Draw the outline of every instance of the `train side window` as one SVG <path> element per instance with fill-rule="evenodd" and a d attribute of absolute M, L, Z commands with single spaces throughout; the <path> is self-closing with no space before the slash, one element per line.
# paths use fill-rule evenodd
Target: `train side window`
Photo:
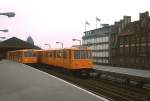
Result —
<path fill-rule="evenodd" d="M 45 52 L 44 57 L 48 57 L 48 52 Z"/>
<path fill-rule="evenodd" d="M 33 57 L 37 57 L 37 54 L 35 53 L 33 53 Z"/>
<path fill-rule="evenodd" d="M 88 51 L 84 50 L 82 50 L 81 53 L 81 59 L 87 59 L 88 57 Z"/>
<path fill-rule="evenodd" d="M 54 51 L 54 58 L 56 58 L 56 51 Z"/>
<path fill-rule="evenodd" d="M 21 58 L 22 56 L 22 54 L 18 54 L 18 58 Z"/>
<path fill-rule="evenodd" d="M 45 52 L 43 52 L 43 56 L 45 59 Z"/>
<path fill-rule="evenodd" d="M 60 49 L 59 54 L 60 58 L 63 58 L 63 51 L 61 50 Z"/>
<path fill-rule="evenodd" d="M 92 58 L 91 51 L 83 50 L 76 50 L 78 51 L 74 51 L 74 59 L 88 59 Z"/>
<path fill-rule="evenodd" d="M 28 52 L 24 52 L 24 57 L 33 57 L 32 51 L 26 51 Z"/>
<path fill-rule="evenodd" d="M 67 51 L 65 50 L 63 50 L 63 58 L 65 58 L 66 60 L 67 56 Z"/>
<path fill-rule="evenodd" d="M 16 59 L 19 59 L 20 57 L 20 55 L 18 54 L 16 54 Z"/>
<path fill-rule="evenodd" d="M 63 56 L 63 51 L 57 51 L 56 54 L 57 58 L 62 58 Z"/>
<path fill-rule="evenodd" d="M 81 53 L 78 49 L 77 52 L 75 49 L 74 54 L 74 59 L 80 59 L 81 55 Z"/>
<path fill-rule="evenodd" d="M 52 52 L 48 52 L 48 57 L 52 58 L 50 57 L 52 57 Z"/>
<path fill-rule="evenodd" d="M 53 57 L 52 53 L 51 51 L 50 55 L 51 59 Z"/>
<path fill-rule="evenodd" d="M 39 53 L 39 56 L 40 58 L 43 57 L 43 53 Z"/>
<path fill-rule="evenodd" d="M 56 54 L 57 54 L 57 58 L 60 58 L 60 51 L 57 51 Z"/>

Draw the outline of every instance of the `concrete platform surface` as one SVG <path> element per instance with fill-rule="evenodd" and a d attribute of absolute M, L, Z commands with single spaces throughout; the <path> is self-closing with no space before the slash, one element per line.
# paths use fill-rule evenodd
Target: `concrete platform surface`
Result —
<path fill-rule="evenodd" d="M 150 70 L 145 70 L 135 69 L 127 68 L 115 67 L 107 66 L 99 65 L 95 65 L 94 68 L 98 70 L 111 72 L 116 73 L 128 75 L 139 77 L 147 78 L 150 79 Z"/>
<path fill-rule="evenodd" d="M 108 101 L 108 100 L 89 92 L 83 89 L 66 82 L 55 77 L 40 71 L 30 67 L 23 64 L 22 64 L 7 60 L 4 60 L 0 61 L 0 101 Z"/>

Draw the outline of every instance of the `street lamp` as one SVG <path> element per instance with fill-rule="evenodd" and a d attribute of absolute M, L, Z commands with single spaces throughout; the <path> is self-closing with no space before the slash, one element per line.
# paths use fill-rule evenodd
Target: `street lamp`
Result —
<path fill-rule="evenodd" d="M 48 45 L 49 49 L 51 48 L 51 45 L 49 44 L 45 44 L 43 45 Z"/>
<path fill-rule="evenodd" d="M 60 43 L 62 46 L 63 49 L 63 42 L 56 42 L 57 44 Z"/>
<path fill-rule="evenodd" d="M 81 40 L 77 39 L 71 39 L 74 41 L 79 41 L 81 47 Z"/>
<path fill-rule="evenodd" d="M 0 37 L 1 39 L 5 39 L 7 37 Z"/>
<path fill-rule="evenodd" d="M 0 31 L 4 32 L 8 32 L 8 29 L 3 29 L 5 30 L 0 30 Z"/>
<path fill-rule="evenodd" d="M 0 13 L 0 15 L 3 15 L 9 17 L 14 17 L 15 15 L 15 13 L 13 12 L 6 12 L 4 13 Z M 0 30 L 0 31 L 4 32 L 8 32 L 8 29 L 3 29 L 5 30 Z M 5 39 L 5 37 L 0 37 L 0 38 Z"/>
<path fill-rule="evenodd" d="M 8 17 L 14 17 L 15 15 L 15 13 L 13 12 L 7 12 L 5 13 L 0 13 L 0 15 L 4 15 Z"/>

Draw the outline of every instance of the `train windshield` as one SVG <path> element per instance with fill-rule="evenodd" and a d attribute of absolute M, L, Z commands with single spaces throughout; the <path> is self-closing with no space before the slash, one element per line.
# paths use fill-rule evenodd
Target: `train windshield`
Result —
<path fill-rule="evenodd" d="M 91 51 L 85 50 L 75 50 L 74 53 L 74 59 L 91 59 Z"/>
<path fill-rule="evenodd" d="M 31 51 L 26 51 L 28 52 L 24 52 L 24 57 L 33 57 L 33 52 Z"/>

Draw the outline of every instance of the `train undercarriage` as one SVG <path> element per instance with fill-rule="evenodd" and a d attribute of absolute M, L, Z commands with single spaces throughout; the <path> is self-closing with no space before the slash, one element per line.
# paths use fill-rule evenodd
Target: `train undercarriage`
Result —
<path fill-rule="evenodd" d="M 33 67 L 40 67 L 41 65 L 52 70 L 63 73 L 67 75 L 78 76 L 76 77 L 87 78 L 95 78 L 99 77 L 99 73 L 94 69 L 90 68 L 92 69 L 84 69 L 86 68 L 82 69 L 68 69 L 56 66 L 54 66 L 46 64 L 41 63 L 38 63 L 34 64 L 26 64 Z"/>

